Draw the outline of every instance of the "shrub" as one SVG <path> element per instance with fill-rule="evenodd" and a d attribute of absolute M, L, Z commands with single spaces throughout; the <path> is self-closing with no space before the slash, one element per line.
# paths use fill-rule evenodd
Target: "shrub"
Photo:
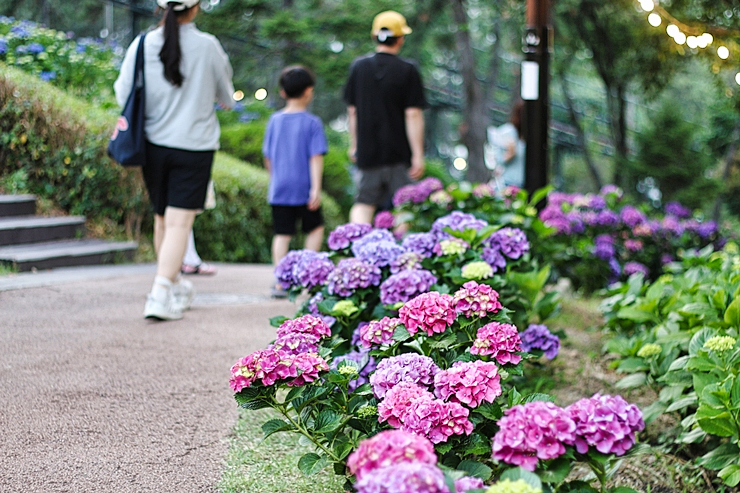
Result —
<path fill-rule="evenodd" d="M 137 234 L 148 213 L 148 204 L 140 170 L 123 168 L 112 161 L 106 154 L 107 143 L 116 121 L 116 116 L 70 96 L 37 78 L 10 67 L 0 66 L 0 161 L 3 165 L 0 175 L 7 189 L 22 193 L 32 193 L 51 200 L 68 213 L 100 218 L 117 226 L 125 225 L 129 234 Z"/>
<path fill-rule="evenodd" d="M 195 221 L 194 230 L 198 243 L 199 254 L 207 259 L 231 262 L 271 263 L 272 220 L 270 207 L 267 201 L 268 174 L 265 170 L 256 168 L 223 153 L 217 153 L 212 174 L 217 198 L 217 208 L 206 211 Z M 324 193 L 322 205 L 327 230 L 332 229 L 343 221 L 338 205 Z M 296 238 L 296 243 L 300 242 L 301 238 Z"/>

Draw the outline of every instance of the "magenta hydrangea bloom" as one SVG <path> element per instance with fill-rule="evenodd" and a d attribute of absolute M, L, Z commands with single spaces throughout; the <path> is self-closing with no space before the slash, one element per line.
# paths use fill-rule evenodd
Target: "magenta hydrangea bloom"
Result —
<path fill-rule="evenodd" d="M 434 444 L 446 442 L 453 435 L 469 435 L 473 429 L 473 425 L 468 418 L 469 410 L 456 402 L 447 402 L 425 395 L 412 401 L 401 419 L 402 423 L 401 428 L 428 437 Z"/>
<path fill-rule="evenodd" d="M 514 465 L 518 465 L 527 470 L 534 471 L 537 465 L 538 459 L 547 460 L 556 458 L 565 453 L 565 445 L 573 445 L 576 439 L 576 424 L 566 411 L 549 402 L 534 401 L 523 405 L 515 406 L 505 411 L 505 416 L 498 421 L 499 430 L 493 437 L 493 459 Z"/>
<path fill-rule="evenodd" d="M 434 376 L 440 371 L 432 358 L 414 353 L 407 353 L 384 359 L 379 362 L 375 371 L 370 377 L 370 382 L 375 396 L 380 399 L 384 398 L 387 392 L 397 385 L 403 382 L 418 384 L 428 386 L 432 385 L 434 381 Z"/>
<path fill-rule="evenodd" d="M 473 345 L 469 350 L 471 354 L 480 355 L 487 355 L 491 356 L 497 360 L 499 364 L 518 364 L 521 360 L 521 356 L 515 353 L 522 350 L 520 337 L 516 327 L 510 324 L 496 322 L 492 322 L 478 329 Z"/>
<path fill-rule="evenodd" d="M 437 282 L 437 278 L 429 270 L 404 270 L 392 275 L 381 284 L 380 289 L 381 293 L 380 298 L 382 304 L 387 305 L 392 305 L 401 302 L 406 302 L 417 295 L 428 292 L 431 287 Z"/>
<path fill-rule="evenodd" d="M 366 474 L 353 485 L 358 493 L 449 493 L 442 471 L 434 465 L 420 462 L 402 462 L 398 464 L 377 469 Z"/>
<path fill-rule="evenodd" d="M 294 266 L 294 274 L 295 278 L 302 287 L 309 289 L 315 287 L 324 285 L 328 278 L 329 274 L 333 271 L 335 267 L 332 261 L 328 257 L 328 253 L 320 253 L 314 252 L 315 254 L 310 256 L 304 255 Z"/>
<path fill-rule="evenodd" d="M 501 309 L 502 305 L 499 301 L 499 293 L 489 286 L 484 284 L 480 284 L 475 281 L 467 281 L 453 296 L 453 307 L 458 314 L 463 315 L 467 318 L 475 317 L 484 318 L 490 313 L 495 313 Z"/>
<path fill-rule="evenodd" d="M 230 383 L 232 390 L 239 392 L 244 388 L 250 386 L 257 381 L 261 381 L 262 385 L 269 386 L 280 380 L 286 380 L 286 386 L 301 386 L 316 379 L 321 371 L 328 371 L 329 368 L 325 360 L 315 353 L 305 353 L 293 354 L 273 347 L 257 351 L 240 360 L 232 367 Z"/>
<path fill-rule="evenodd" d="M 284 289 L 290 289 L 290 288 L 298 285 L 299 283 L 295 275 L 294 267 L 303 259 L 304 255 L 309 255 L 316 252 L 314 252 L 307 250 L 296 250 L 292 251 L 289 251 L 278 263 L 274 270 L 275 277 Z"/>
<path fill-rule="evenodd" d="M 473 188 L 472 192 L 473 196 L 478 198 L 489 197 L 493 196 L 495 192 L 494 188 L 488 183 L 479 183 Z"/>
<path fill-rule="evenodd" d="M 375 242 L 363 243 L 358 242 L 351 248 L 357 258 L 367 263 L 381 267 L 387 266 L 399 256 L 405 252 L 404 248 L 393 241 L 388 241 L 384 240 Z"/>
<path fill-rule="evenodd" d="M 327 285 L 329 294 L 344 297 L 348 297 L 352 295 L 356 289 L 365 288 L 372 286 L 376 286 L 380 283 L 381 275 L 380 267 L 367 263 L 355 258 L 342 259 L 335 269 L 328 277 Z"/>
<path fill-rule="evenodd" d="M 292 332 L 286 334 L 281 337 L 277 338 L 273 346 L 275 349 L 279 349 L 293 354 L 304 353 L 318 353 L 320 338 L 318 335 L 312 333 L 298 332 Z"/>
<path fill-rule="evenodd" d="M 390 264 L 390 270 L 393 275 L 404 270 L 410 270 L 421 269 L 422 256 L 418 253 L 414 252 L 405 252 L 394 259 Z"/>
<path fill-rule="evenodd" d="M 292 320 L 287 320 L 277 329 L 276 334 L 279 339 L 289 334 L 296 333 L 308 333 L 317 336 L 318 338 L 329 337 L 331 336 L 331 330 L 327 324 L 321 318 L 308 314 Z"/>
<path fill-rule="evenodd" d="M 385 430 L 370 438 L 364 440 L 359 444 L 357 449 L 350 454 L 347 460 L 347 466 L 351 474 L 355 475 L 358 480 L 368 473 L 377 469 L 395 465 L 405 462 L 425 463 L 436 466 L 437 458 L 433 445 L 428 439 L 412 433 L 400 430 Z"/>
<path fill-rule="evenodd" d="M 352 243 L 354 241 L 361 238 L 372 230 L 372 225 L 364 224 L 347 223 L 349 224 L 340 225 L 330 233 L 327 242 L 328 245 L 331 250 L 341 250 L 349 247 Z"/>
<path fill-rule="evenodd" d="M 423 399 L 434 400 L 433 394 L 423 387 L 413 382 L 401 382 L 390 388 L 384 396 L 384 399 L 378 404 L 378 418 L 379 422 L 388 422 L 389 425 L 395 428 L 402 428 L 406 414 L 409 409 L 417 399 Z M 371 385 L 372 381 L 374 375 L 371 375 Z M 381 364 L 386 360 L 381 360 Z"/>
<path fill-rule="evenodd" d="M 315 381 L 321 371 L 328 371 L 329 367 L 325 360 L 315 353 L 301 353 L 294 356 L 292 367 L 295 373 L 295 378 L 291 381 L 287 382 L 287 386 L 297 387 Z"/>
<path fill-rule="evenodd" d="M 432 256 L 435 245 L 436 247 L 437 241 L 436 236 L 432 233 L 412 233 L 404 238 L 401 245 L 408 251 L 417 253 L 423 258 L 427 258 Z"/>
<path fill-rule="evenodd" d="M 647 218 L 643 213 L 636 208 L 627 204 L 620 212 L 620 221 L 626 226 L 630 228 L 634 228 L 636 226 L 645 222 Z"/>
<path fill-rule="evenodd" d="M 624 455 L 636 442 L 635 433 L 643 430 L 645 426 L 642 413 L 637 406 L 628 403 L 620 396 L 601 395 L 597 393 L 589 399 L 581 399 L 565 409 L 576 425 L 576 436 L 575 445 L 578 452 L 583 454 L 587 453 L 590 446 L 605 454 Z"/>
<path fill-rule="evenodd" d="M 482 479 L 475 477 L 469 476 L 465 476 L 454 481 L 455 489 L 455 493 L 466 493 L 469 491 L 479 489 L 485 489 L 485 485 Z"/>
<path fill-rule="evenodd" d="M 558 354 L 560 346 L 560 341 L 558 337 L 550 332 L 545 325 L 530 324 L 528 328 L 520 334 L 521 346 L 524 351 L 529 352 L 535 349 L 543 350 L 545 358 L 550 360 L 554 359 Z"/>
<path fill-rule="evenodd" d="M 486 362 L 478 360 L 473 362 L 455 362 L 451 368 L 438 372 L 434 378 L 434 392 L 437 397 L 454 402 L 459 402 L 475 409 L 484 402 L 492 402 L 503 393 L 500 383 L 500 377 L 496 364 L 492 362 Z"/>
<path fill-rule="evenodd" d="M 649 270 L 646 266 L 638 262 L 631 261 L 633 262 L 628 262 L 624 265 L 623 270 L 624 275 L 629 276 L 636 273 L 642 273 L 646 277 L 648 276 Z"/>
<path fill-rule="evenodd" d="M 425 332 L 430 336 L 435 333 L 441 333 L 445 331 L 449 325 L 453 323 L 456 317 L 452 296 L 435 292 L 430 292 L 419 295 L 407 302 L 399 311 L 399 317 L 411 335 L 415 334 L 420 330 Z"/>
<path fill-rule="evenodd" d="M 363 346 L 367 347 L 371 347 L 375 345 L 382 345 L 389 344 L 392 340 L 393 332 L 394 334 L 396 327 L 402 322 L 397 318 L 384 317 L 383 319 L 370 322 L 360 328 L 360 340 Z"/>
<path fill-rule="evenodd" d="M 378 229 L 390 229 L 394 227 L 395 218 L 392 212 L 388 211 L 382 211 L 377 213 L 374 219 L 374 227 Z"/>
<path fill-rule="evenodd" d="M 665 206 L 665 210 L 666 214 L 669 214 L 681 219 L 685 219 L 691 217 L 692 213 L 691 210 L 685 207 L 676 201 L 671 201 L 673 202 L 668 202 Z"/>

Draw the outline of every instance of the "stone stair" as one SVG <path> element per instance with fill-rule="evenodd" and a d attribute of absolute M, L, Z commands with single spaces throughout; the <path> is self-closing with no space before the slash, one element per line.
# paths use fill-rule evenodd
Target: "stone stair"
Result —
<path fill-rule="evenodd" d="M 25 271 L 84 265 L 94 265 L 132 260 L 135 251 L 138 246 L 136 242 L 115 242 L 85 238 L 85 218 L 81 216 L 49 217 L 36 216 L 36 198 L 32 195 L 0 195 L 0 263 L 12 266 L 21 272 Z"/>

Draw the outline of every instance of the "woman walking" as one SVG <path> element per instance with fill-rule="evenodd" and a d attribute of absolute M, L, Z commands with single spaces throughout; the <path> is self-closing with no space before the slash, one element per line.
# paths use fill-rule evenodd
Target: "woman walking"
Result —
<path fill-rule="evenodd" d="M 188 309 L 194 293 L 191 282 L 178 278 L 193 221 L 197 211 L 203 209 L 215 151 L 219 144 L 220 130 L 215 113 L 214 102 L 229 108 L 234 106 L 232 76 L 232 69 L 227 56 L 216 38 L 197 29 L 192 22 L 199 11 L 199 0 L 156 1 L 164 11 L 163 21 L 144 37 L 144 64 L 146 107 L 147 163 L 143 169 L 144 178 L 155 215 L 154 244 L 157 255 L 157 273 L 144 310 L 144 317 L 160 320 L 174 320 L 182 318 L 183 311 Z M 141 36 L 129 46 L 114 88 L 118 102 L 122 107 L 132 88 L 136 54 Z"/>

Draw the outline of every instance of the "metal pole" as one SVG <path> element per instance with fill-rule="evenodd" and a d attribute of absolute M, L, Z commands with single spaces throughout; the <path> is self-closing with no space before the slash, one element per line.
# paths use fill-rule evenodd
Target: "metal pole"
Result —
<path fill-rule="evenodd" d="M 525 180 L 525 187 L 530 194 L 548 184 L 548 152 L 550 53 L 552 46 L 552 34 L 550 0 L 527 0 L 526 9 L 526 27 L 523 46 L 525 57 L 522 67 L 521 95 L 525 103 L 525 115 L 523 127 L 526 138 Z"/>

